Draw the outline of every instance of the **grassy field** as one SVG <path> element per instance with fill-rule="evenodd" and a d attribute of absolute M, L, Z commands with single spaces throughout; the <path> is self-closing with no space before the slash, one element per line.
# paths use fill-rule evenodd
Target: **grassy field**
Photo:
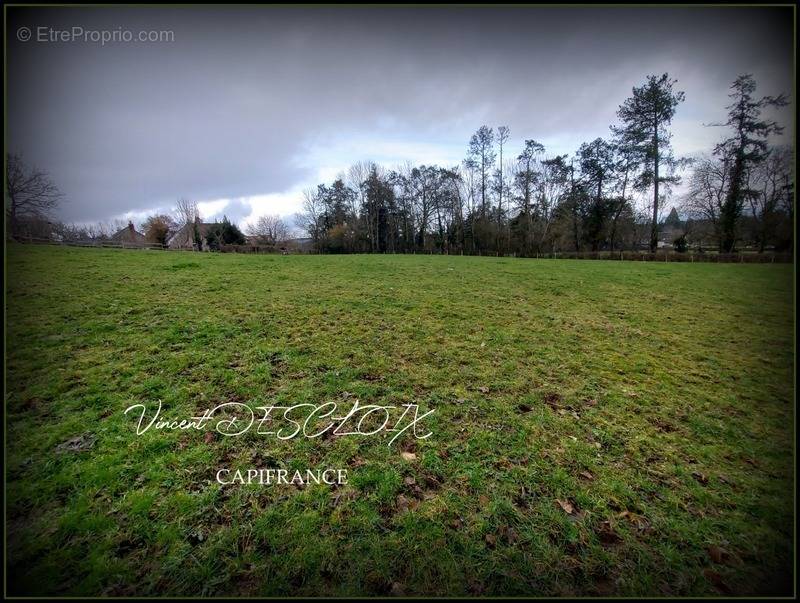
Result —
<path fill-rule="evenodd" d="M 717 265 L 425 256 L 254 256 L 9 245 L 7 261 L 7 560 L 10 594 L 131 595 L 323 595 L 368 594 L 493 595 L 785 593 L 791 589 L 793 549 L 793 267 L 788 265 Z M 223 401 L 323 402 L 355 398 L 374 404 L 416 403 L 435 412 L 424 422 L 434 435 L 424 440 L 350 436 L 282 441 L 255 433 L 232 439 L 205 432 L 149 432 L 137 437 L 128 405 L 160 399 L 169 415 L 189 416 Z M 349 468 L 348 486 L 220 486 L 213 476 L 218 467 Z"/>

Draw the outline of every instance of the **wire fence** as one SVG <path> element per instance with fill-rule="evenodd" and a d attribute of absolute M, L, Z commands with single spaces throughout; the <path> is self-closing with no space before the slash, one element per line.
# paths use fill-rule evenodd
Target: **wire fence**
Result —
<path fill-rule="evenodd" d="M 544 253 L 527 255 L 510 254 L 450 253 L 437 250 L 411 252 L 415 255 L 469 255 L 489 257 L 522 257 L 540 259 L 564 259 L 692 263 L 696 262 L 717 263 L 794 263 L 794 255 L 790 253 L 745 251 L 734 253 L 700 252 L 692 251 L 685 252 L 667 251 L 654 252 L 633 250 L 623 251 L 593 251 Z M 55 241 L 50 239 L 24 238 L 16 241 L 23 243 L 99 248 L 134 249 L 168 251 L 193 251 L 185 248 L 172 248 L 164 245 L 152 243 L 141 243 L 107 240 Z M 221 245 L 218 252 L 227 253 L 262 254 L 317 254 L 313 249 L 292 247 L 278 247 L 258 245 Z M 409 255 L 409 252 L 385 252 L 389 254 Z"/>
<path fill-rule="evenodd" d="M 793 257 L 792 253 L 757 252 L 720 253 L 714 252 L 687 252 L 665 251 L 658 252 L 640 251 L 599 251 L 595 252 L 560 252 L 548 254 L 539 254 L 531 257 L 554 259 L 614 260 L 621 261 L 676 262 L 745 263 L 793 263 Z"/>
<path fill-rule="evenodd" d="M 101 248 L 132 249 L 148 249 L 165 250 L 170 249 L 166 246 L 155 243 L 141 243 L 98 239 L 88 240 L 76 240 L 62 241 L 50 239 L 29 237 L 14 239 L 14 241 L 20 243 L 45 244 L 60 246 L 71 246 Z"/>

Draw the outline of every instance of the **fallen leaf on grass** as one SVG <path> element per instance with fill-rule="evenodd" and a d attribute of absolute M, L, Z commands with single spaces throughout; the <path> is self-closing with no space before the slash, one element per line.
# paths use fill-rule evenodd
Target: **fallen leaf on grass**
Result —
<path fill-rule="evenodd" d="M 594 476 L 589 472 L 587 471 L 583 471 L 578 474 L 585 479 L 590 481 L 594 480 Z"/>
<path fill-rule="evenodd" d="M 416 454 L 411 452 L 401 452 L 401 454 L 402 458 L 408 461 L 412 461 L 417 459 Z"/>
<path fill-rule="evenodd" d="M 572 503 L 568 500 L 556 499 L 556 502 L 561 509 L 567 514 L 572 515 L 575 513 L 575 509 Z"/>

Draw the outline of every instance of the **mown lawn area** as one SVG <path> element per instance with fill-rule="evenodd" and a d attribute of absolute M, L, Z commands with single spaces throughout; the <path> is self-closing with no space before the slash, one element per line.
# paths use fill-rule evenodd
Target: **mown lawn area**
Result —
<path fill-rule="evenodd" d="M 692 264 L 429 256 L 276 256 L 90 249 L 8 244 L 7 253 L 6 470 L 8 589 L 10 594 L 113 595 L 313 595 L 786 594 L 790 588 L 793 551 L 793 266 L 787 265 Z M 139 437 L 127 406 L 161 400 L 166 414 L 187 417 L 225 401 L 308 403 L 355 399 L 374 404 L 415 403 L 434 413 L 425 420 L 430 439 L 401 438 L 391 447 L 382 435 L 285 440 L 253 433 L 229 438 L 211 432 L 149 431 Z M 347 486 L 220 486 L 214 472 L 220 467 L 348 468 Z"/>

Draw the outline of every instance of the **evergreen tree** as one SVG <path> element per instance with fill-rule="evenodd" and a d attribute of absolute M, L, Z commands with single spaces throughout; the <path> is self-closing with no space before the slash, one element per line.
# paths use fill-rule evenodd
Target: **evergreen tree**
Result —
<path fill-rule="evenodd" d="M 381 177 L 376 166 L 372 166 L 368 177 L 363 184 L 365 192 L 364 205 L 362 209 L 366 223 L 372 225 L 372 239 L 370 243 L 372 251 L 384 252 L 389 249 L 389 242 L 394 239 L 390 230 L 390 219 L 395 207 L 395 199 L 394 190 L 390 182 Z"/>
<path fill-rule="evenodd" d="M 537 157 L 543 154 L 545 150 L 544 145 L 534 140 L 530 139 L 525 141 L 525 146 L 522 152 L 517 158 L 517 169 L 515 177 L 515 182 L 520 203 L 520 218 L 515 221 L 514 228 L 521 245 L 521 252 L 525 255 L 530 255 L 532 250 L 533 216 L 534 188 L 538 182 L 539 174 L 537 170 Z"/>
<path fill-rule="evenodd" d="M 750 171 L 765 160 L 768 154 L 767 137 L 772 134 L 781 134 L 782 128 L 773 121 L 760 119 L 763 108 L 784 106 L 788 102 L 784 94 L 775 97 L 765 96 L 758 100 L 753 97 L 757 84 L 751 75 L 747 74 L 739 77 L 733 82 L 729 96 L 734 102 L 728 106 L 728 120 L 723 125 L 730 127 L 734 134 L 717 145 L 714 152 L 718 156 L 725 158 L 730 166 L 729 183 L 726 196 L 720 211 L 720 252 L 730 252 L 734 251 L 736 240 L 736 227 L 746 201 L 756 193 L 749 189 L 747 182 Z"/>
<path fill-rule="evenodd" d="M 617 114 L 622 123 L 621 127 L 612 129 L 619 138 L 639 149 L 642 170 L 637 181 L 637 188 L 642 189 L 653 187 L 653 199 L 650 244 L 651 251 L 656 251 L 658 240 L 658 215 L 660 196 L 660 185 L 677 182 L 678 178 L 673 175 L 665 176 L 660 168 L 665 167 L 671 172 L 678 163 L 672 155 L 668 127 L 675 113 L 678 104 L 684 101 L 684 92 L 674 92 L 673 87 L 677 80 L 671 79 L 667 73 L 660 76 L 650 75 L 645 84 L 639 87 L 634 87 L 632 95 L 619 108 Z"/>
<path fill-rule="evenodd" d="M 228 218 L 224 216 L 222 221 L 213 225 L 207 232 L 206 237 L 206 241 L 210 249 L 219 250 L 222 245 L 242 245 L 246 243 L 246 238 L 237 225 L 230 222 Z"/>
<path fill-rule="evenodd" d="M 682 222 L 675 207 L 673 207 L 664 222 L 664 226 L 675 228 L 679 228 L 682 226 Z"/>
<path fill-rule="evenodd" d="M 469 155 L 477 167 L 480 180 L 480 211 L 482 219 L 486 217 L 487 209 L 487 190 L 488 182 L 491 170 L 495 163 L 496 155 L 493 147 L 494 143 L 494 130 L 486 125 L 480 127 L 476 133 L 472 136 L 469 146 Z"/>

